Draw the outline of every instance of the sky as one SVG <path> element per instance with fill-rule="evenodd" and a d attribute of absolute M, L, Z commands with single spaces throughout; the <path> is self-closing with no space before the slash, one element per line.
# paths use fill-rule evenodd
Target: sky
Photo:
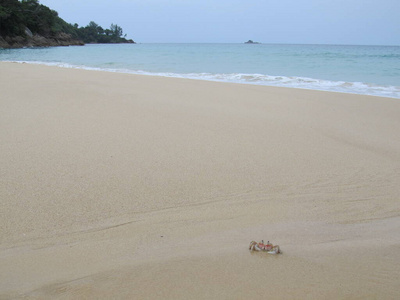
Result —
<path fill-rule="evenodd" d="M 400 45 L 400 0 L 83 0 L 38 0 L 42 4 L 58 12 L 60 17 L 72 24 L 76 23 L 85 27 L 90 21 L 94 21 L 105 29 L 110 27 L 111 23 L 121 26 L 128 37 L 139 43 L 240 43 L 250 40 L 267 43 L 314 44 L 388 45 Z"/>

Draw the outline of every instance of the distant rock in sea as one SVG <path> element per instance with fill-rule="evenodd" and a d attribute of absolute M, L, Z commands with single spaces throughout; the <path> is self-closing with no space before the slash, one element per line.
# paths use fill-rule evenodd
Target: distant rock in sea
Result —
<path fill-rule="evenodd" d="M 245 42 L 245 44 L 261 44 L 259 42 L 255 42 L 251 40 L 247 40 L 249 41 Z"/>

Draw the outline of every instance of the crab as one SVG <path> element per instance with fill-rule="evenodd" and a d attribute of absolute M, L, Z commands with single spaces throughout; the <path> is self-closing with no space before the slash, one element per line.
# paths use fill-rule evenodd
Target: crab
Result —
<path fill-rule="evenodd" d="M 265 245 L 263 240 L 260 242 L 258 242 L 252 241 L 249 246 L 249 250 L 256 251 L 262 251 L 266 252 L 270 254 L 277 254 L 281 253 L 281 251 L 278 244 L 274 246 L 274 245 L 268 241 Z"/>

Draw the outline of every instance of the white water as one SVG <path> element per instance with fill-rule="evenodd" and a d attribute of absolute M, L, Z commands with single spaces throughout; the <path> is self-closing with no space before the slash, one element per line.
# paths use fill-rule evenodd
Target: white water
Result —
<path fill-rule="evenodd" d="M 253 45 L 231 44 L 149 44 L 147 45 L 90 45 L 82 47 L 64 47 L 6 50 L 0 50 L 0 60 L 53 65 L 61 67 L 147 75 L 250 84 L 299 88 L 400 98 L 400 47 L 313 45 Z"/>

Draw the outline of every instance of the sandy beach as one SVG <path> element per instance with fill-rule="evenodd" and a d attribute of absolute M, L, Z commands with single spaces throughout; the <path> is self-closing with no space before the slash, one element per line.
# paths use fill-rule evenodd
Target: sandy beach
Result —
<path fill-rule="evenodd" d="M 276 299 L 400 299 L 400 99 L 293 89 L 124 74 L 1 62 L 0 71 L 0 299 L 250 299 L 254 297 L 272 297 Z M 279 255 L 249 252 L 249 241 L 262 239 L 279 245 L 283 253 Z"/>

